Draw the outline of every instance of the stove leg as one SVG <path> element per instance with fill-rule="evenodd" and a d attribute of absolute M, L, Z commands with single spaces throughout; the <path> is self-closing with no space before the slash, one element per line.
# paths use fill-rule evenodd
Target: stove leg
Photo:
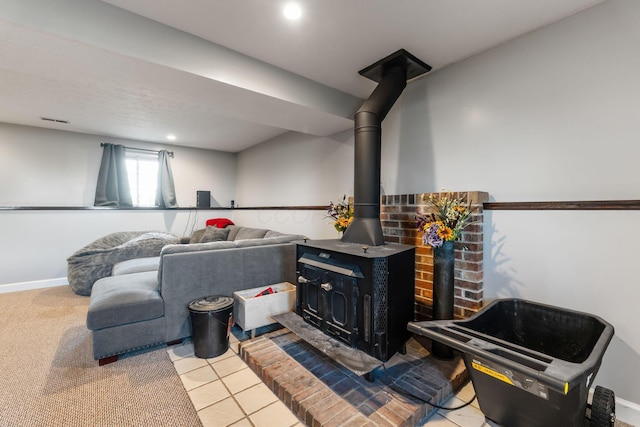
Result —
<path fill-rule="evenodd" d="M 366 381 L 373 383 L 375 380 L 375 376 L 373 373 L 373 371 L 363 374 L 365 375 L 363 376 Z"/>
<path fill-rule="evenodd" d="M 398 351 L 400 354 L 404 355 L 408 354 L 407 353 L 406 341 L 400 348 Z"/>
<path fill-rule="evenodd" d="M 103 366 L 107 364 L 113 363 L 117 361 L 119 356 L 117 355 L 112 355 L 114 356 L 109 356 L 98 360 L 99 364 L 99 366 Z"/>

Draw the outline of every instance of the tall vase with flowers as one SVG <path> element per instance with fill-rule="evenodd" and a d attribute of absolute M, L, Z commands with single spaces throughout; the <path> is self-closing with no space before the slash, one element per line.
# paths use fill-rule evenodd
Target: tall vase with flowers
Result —
<path fill-rule="evenodd" d="M 340 202 L 335 203 L 331 200 L 327 211 L 328 215 L 332 220 L 334 228 L 340 233 L 344 233 L 353 220 L 354 216 L 354 207 L 349 202 L 345 194 Z"/>
<path fill-rule="evenodd" d="M 454 242 L 460 239 L 463 229 L 470 223 L 471 213 L 470 204 L 462 198 L 451 192 L 446 192 L 428 196 L 428 201 L 431 212 L 427 213 L 417 213 L 416 217 L 418 230 L 423 233 L 422 239 L 423 244 L 433 247 L 434 270 L 433 277 L 433 320 L 445 320 L 453 318 L 454 293 Z M 434 356 L 443 359 L 449 359 L 453 357 L 453 352 L 451 348 L 443 344 L 433 341 L 432 346 L 432 352 Z"/>

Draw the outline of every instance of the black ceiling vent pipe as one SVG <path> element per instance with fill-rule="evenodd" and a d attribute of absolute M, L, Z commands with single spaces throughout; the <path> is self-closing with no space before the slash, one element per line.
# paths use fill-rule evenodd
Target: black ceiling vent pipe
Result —
<path fill-rule="evenodd" d="M 376 246 L 385 245 L 380 218 L 381 123 L 406 86 L 406 82 L 431 70 L 431 67 L 403 49 L 402 49 L 360 71 L 360 74 L 379 83 L 375 90 L 354 115 L 355 129 L 354 200 L 354 219 L 343 235 L 342 242 Z"/>

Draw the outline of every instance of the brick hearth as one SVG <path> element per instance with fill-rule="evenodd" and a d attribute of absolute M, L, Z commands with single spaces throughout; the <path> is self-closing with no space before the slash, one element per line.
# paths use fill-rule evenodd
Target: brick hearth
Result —
<path fill-rule="evenodd" d="M 381 368 L 373 372 L 374 381 L 370 382 L 338 364 L 319 352 L 289 330 L 285 328 L 240 343 L 239 353 L 249 366 L 294 414 L 308 426 L 320 427 L 343 426 L 417 426 L 423 418 L 434 413 L 436 409 L 415 399 L 406 397 L 390 388 L 389 376 L 403 389 L 431 403 L 440 404 L 450 397 L 467 379 L 467 373 L 460 357 L 448 362 L 435 359 L 418 341 L 420 337 L 409 339 L 406 355 L 397 354 L 386 363 L 388 376 Z"/>

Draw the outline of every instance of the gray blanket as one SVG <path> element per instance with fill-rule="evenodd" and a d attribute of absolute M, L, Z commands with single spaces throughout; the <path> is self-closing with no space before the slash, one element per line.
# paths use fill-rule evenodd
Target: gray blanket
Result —
<path fill-rule="evenodd" d="M 67 259 L 68 265 L 67 277 L 72 290 L 79 295 L 90 295 L 92 287 L 96 280 L 111 275 L 113 265 L 118 262 L 136 258 L 159 256 L 162 249 L 165 245 L 179 243 L 179 238 L 169 233 L 153 231 L 137 231 L 133 232 L 118 232 L 110 234 L 96 240 L 77 251 Z"/>

